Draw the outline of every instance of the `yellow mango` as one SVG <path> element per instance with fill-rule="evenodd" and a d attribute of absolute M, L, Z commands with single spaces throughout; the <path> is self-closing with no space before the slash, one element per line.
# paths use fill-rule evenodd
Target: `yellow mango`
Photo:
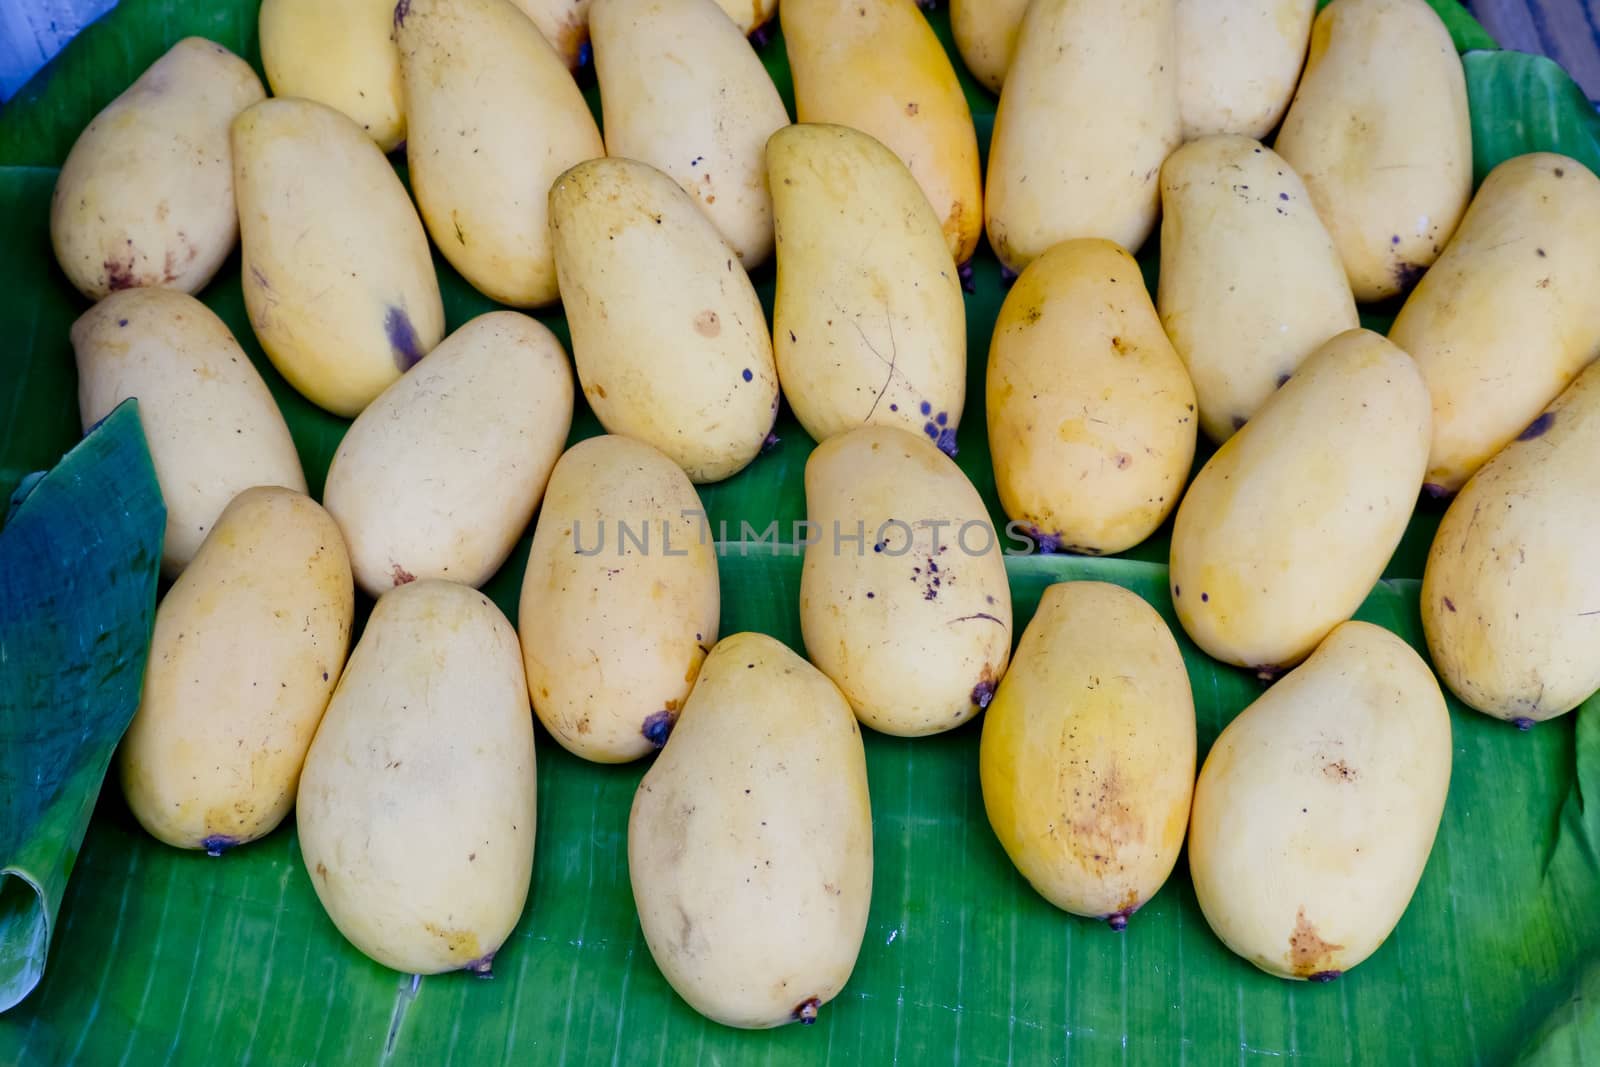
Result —
<path fill-rule="evenodd" d="M 1044 548 L 1102 555 L 1120 552 L 1146 539 L 1175 507 L 1192 464 L 1197 438 L 1194 389 L 1183 365 L 1165 334 L 1132 256 L 1107 240 L 1084 238 L 1057 245 L 1024 270 L 1002 304 L 990 348 L 986 391 L 988 436 L 1000 501 L 1008 517 L 1025 524 Z"/>
<path fill-rule="evenodd" d="M 591 15 L 596 70 L 603 100 L 606 154 L 644 161 L 668 174 L 696 200 L 748 268 L 770 257 L 773 245 L 772 199 L 768 190 L 765 152 L 768 137 L 789 123 L 787 111 L 770 76 L 748 41 L 713 0 L 596 0 Z"/>
<path fill-rule="evenodd" d="M 1600 520 L 1600 364 L 1593 364 L 1511 443 L 1474 475 L 1443 517 L 1429 554 L 1422 587 L 1422 619 L 1435 668 L 1446 685 L 1467 705 L 1525 728 L 1570 711 L 1600 688 L 1600 570 L 1593 553 L 1593 537 Z"/>
<path fill-rule="evenodd" d="M 1443 696 L 1427 665 L 1404 641 L 1376 625 L 1347 621 L 1333 630 L 1306 662 L 1269 689 L 1226 727 L 1205 760 L 1194 794 L 1187 856 L 1198 902 L 1210 927 L 1231 950 L 1271 975 L 1328 982 L 1369 957 L 1397 925 L 1423 873 L 1443 811 L 1451 772 L 1451 727 Z"/>
<path fill-rule="evenodd" d="M 444 340 L 425 361 L 385 390 L 348 428 L 329 467 L 323 501 L 344 532 L 358 584 L 374 598 L 396 585 L 424 578 L 441 578 L 477 588 L 497 573 L 531 519 L 570 430 L 573 405 L 572 374 L 559 340 L 540 322 L 515 312 L 500 310 L 474 318 Z"/>
<path fill-rule="evenodd" d="M 1299 177 L 1280 156 L 1247 137 L 1220 134 L 1189 143 L 1168 157 L 1162 172 L 1161 266 L 1156 300 L 1163 326 L 1190 374 L 1197 397 L 1201 428 L 1215 442 L 1226 441 L 1311 353 L 1332 337 L 1360 325 L 1355 302 L 1339 256 Z"/>
<path fill-rule="evenodd" d="M 733 251 L 687 193 L 665 174 L 638 161 L 607 157 L 583 163 L 561 176 L 550 191 L 551 224 L 560 289 L 571 333 L 575 364 L 585 397 L 608 432 L 634 437 L 662 450 L 701 483 L 723 479 L 746 467 L 766 443 L 778 409 L 778 381 L 764 314 L 752 284 Z"/>
<path fill-rule="evenodd" d="M 307 98 L 339 110 L 358 124 L 385 153 L 392 151 L 407 137 L 399 57 L 394 41 L 395 3 L 390 0 L 262 0 L 258 20 L 262 63 L 274 96 Z"/>
<path fill-rule="evenodd" d="M 1448 30 L 1426 0 L 1339 0 L 1325 8 L 1314 22 L 1304 74 L 1274 147 L 1301 176 L 1338 249 L 1357 301 L 1377 301 L 1406 291 L 1437 258 L 1462 217 L 1472 190 L 1472 143 L 1464 74 Z"/>
<path fill-rule="evenodd" d="M 979 760 L 983 797 L 989 821 L 1009 857 L 1036 890 L 1055 906 L 1078 915 L 1105 919 L 1116 931 L 1163 886 L 1176 861 L 1187 829 L 1196 757 L 1195 712 L 1183 656 L 1169 628 L 1152 607 L 1122 587 L 1096 582 L 1065 582 L 1048 586 L 984 718 Z"/>
<path fill-rule="evenodd" d="M 1004 267 L 1017 273 L 1053 245 L 1073 238 L 1104 237 L 1136 253 L 1154 227 L 1159 209 L 1159 172 L 1164 158 L 1180 144 L 1175 0 L 1034 0 L 1018 32 L 1016 50 L 998 104 L 989 152 L 986 208 L 988 241 Z"/>
<path fill-rule="evenodd" d="M 966 324 L 959 276 L 936 219 L 910 173 L 893 153 L 864 133 L 846 127 L 802 124 L 779 131 L 768 144 L 767 157 L 776 210 L 778 255 L 773 348 L 785 396 L 804 429 L 818 442 L 865 423 L 890 425 L 925 433 L 951 455 L 966 396 Z"/>
<path fill-rule="evenodd" d="M 589 17 L 591 0 L 511 0 L 533 23 L 569 69 L 575 71 L 583 64 L 584 48 L 590 38 Z"/>
<path fill-rule="evenodd" d="M 949 57 L 913 0 L 877 0 L 869 5 L 853 0 L 785 0 L 779 14 L 794 81 L 797 118 L 800 123 L 841 125 L 860 130 L 883 144 L 905 163 L 932 206 L 955 261 L 965 263 L 972 255 L 982 228 L 983 198 L 978 148 L 972 116 Z"/>
<path fill-rule="evenodd" d="M 279 372 L 310 401 L 340 416 L 352 417 L 440 341 L 444 331 L 443 307 L 425 232 L 400 181 L 386 158 L 351 120 L 331 108 L 307 100 L 271 98 L 244 111 L 232 124 L 233 159 L 242 237 L 242 275 L 245 304 L 256 337 Z"/>
<path fill-rule="evenodd" d="M 141 420 L 168 514 L 161 565 L 164 575 L 175 578 L 194 557 L 218 517 L 240 492 L 258 485 L 278 485 L 304 494 L 307 484 L 288 428 L 264 381 L 223 321 L 192 296 L 166 289 L 135 289 L 115 293 L 96 304 L 73 324 L 71 338 L 77 359 L 80 421 L 86 433 L 126 399 L 139 398 Z"/>
<path fill-rule="evenodd" d="M 56 258 L 72 284 L 93 301 L 117 290 L 138 287 L 165 287 L 195 294 L 210 281 L 234 247 L 239 230 L 228 130 L 236 115 L 265 96 L 260 81 L 246 62 L 215 42 L 192 36 L 178 42 L 92 120 L 75 141 L 57 177 L 50 208 L 50 234 Z"/>
<path fill-rule="evenodd" d="M 131 811 L 146 830 L 165 844 L 217 854 L 270 833 L 290 811 L 306 755 L 344 664 L 355 607 L 351 573 L 339 531 L 325 511 L 304 494 L 275 486 L 246 489 L 224 510 L 191 563 L 158 607 L 139 709 L 117 754 L 120 776 Z"/>
<path fill-rule="evenodd" d="M 727 1026 L 768 1029 L 792 1021 L 815 1022 L 819 1008 L 839 994 L 854 968 L 867 921 L 872 881 L 872 830 L 865 757 L 859 728 L 835 685 L 790 650 L 766 635 L 744 632 L 724 639 L 712 650 L 666 747 L 639 783 L 628 825 L 628 871 L 645 941 L 667 981 L 696 1011 Z"/>
<path fill-rule="evenodd" d="M 866 426 L 832 438 L 812 451 L 805 470 L 807 516 L 816 540 L 805 552 L 800 589 L 800 615 L 805 646 L 811 661 L 838 685 L 862 722 L 883 733 L 918 737 L 956 728 L 986 706 L 1006 668 L 1011 646 L 1012 618 L 1008 581 L 998 541 L 978 493 L 954 462 L 913 434 L 886 426 Z"/>
<path fill-rule="evenodd" d="M 1027 0 L 950 0 L 950 21 L 955 44 L 969 72 L 991 92 L 999 94 L 1014 53 L 1019 26 L 1027 6 Z"/>
<path fill-rule="evenodd" d="M 1549 153 L 1534 153 L 1506 161 L 1489 173 L 1444 253 L 1405 302 L 1389 337 L 1414 357 L 1433 396 L 1434 436 L 1427 475 L 1429 490 L 1440 496 L 1456 491 L 1481 466 L 1525 428 L 1600 352 L 1600 247 L 1600 180 L 1577 160 Z"/>
<path fill-rule="evenodd" d="M 558 292 L 548 219 L 548 191 L 557 177 L 574 164 L 606 154 L 596 123 L 570 73 L 534 26 L 507 0 L 409 0 L 405 15 L 396 21 L 408 119 L 407 156 L 416 203 L 436 246 L 469 283 L 496 302 L 531 308 L 555 302 Z"/>
<path fill-rule="evenodd" d="M 371 959 L 403 973 L 432 974 L 463 969 L 487 976 L 494 956 L 522 913 L 531 879 L 536 823 L 536 777 L 534 735 L 516 634 L 501 612 L 481 592 L 453 583 L 427 579 L 396 588 L 380 597 L 352 654 L 306 758 L 295 807 L 302 860 L 319 899 L 338 930 Z"/>
<path fill-rule="evenodd" d="M 557 463 L 545 495 L 522 583 L 518 623 L 528 684 L 535 712 L 556 740 L 579 757 L 607 764 L 635 759 L 663 746 L 718 634 L 720 597 L 717 557 L 699 498 L 685 473 L 665 455 L 641 441 L 602 435 L 575 444 Z"/>
<path fill-rule="evenodd" d="M 1412 360 L 1381 335 L 1352 329 L 1323 345 L 1201 469 L 1178 508 L 1171 542 L 1170 581 L 1176 613 L 1191 638 L 1212 657 L 1271 677 L 1299 662 L 1359 607 L 1381 575 L 1408 524 L 1422 481 L 1430 430 L 1427 390 Z"/>
<path fill-rule="evenodd" d="M 1261 139 L 1279 125 L 1296 87 L 1307 52 L 1316 0 L 1177 0 L 1178 88 L 1184 139 L 1226 133 Z"/>

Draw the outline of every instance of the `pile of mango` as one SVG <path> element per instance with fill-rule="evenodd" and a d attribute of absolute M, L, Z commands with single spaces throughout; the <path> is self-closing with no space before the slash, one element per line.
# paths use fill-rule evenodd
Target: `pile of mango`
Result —
<path fill-rule="evenodd" d="M 952 0 L 961 58 L 1000 99 L 986 171 L 955 69 L 913 0 L 785 0 L 778 15 L 795 81 L 796 125 L 746 35 L 774 16 L 775 0 L 264 0 L 259 32 L 271 99 L 247 63 L 211 41 L 182 40 L 91 122 L 62 168 L 50 222 L 61 269 L 94 304 L 73 327 L 84 426 L 136 395 L 169 513 L 161 601 L 141 706 L 118 759 L 130 810 L 162 842 L 218 854 L 264 836 L 295 810 L 305 868 L 333 922 L 361 951 L 402 972 L 486 971 L 525 906 L 535 852 L 535 713 L 557 743 L 594 762 L 657 758 L 639 785 L 629 826 L 629 870 L 645 938 L 666 979 L 702 1014 L 736 1027 L 808 1022 L 848 981 L 872 895 L 872 826 L 861 727 L 909 737 L 948 731 L 983 713 L 980 776 L 989 822 L 1019 871 L 1053 904 L 1121 927 L 1166 881 L 1184 844 L 1204 916 L 1235 953 L 1284 978 L 1330 979 L 1369 956 L 1398 922 L 1421 876 L 1445 803 L 1451 760 L 1450 718 L 1430 666 L 1392 633 L 1350 619 L 1392 555 L 1421 492 L 1454 496 L 1429 557 L 1421 602 L 1433 668 L 1465 704 L 1525 727 L 1567 712 L 1600 687 L 1600 578 L 1586 545 L 1600 520 L 1600 255 L 1600 181 L 1576 160 L 1542 153 L 1509 160 L 1474 190 L 1463 70 L 1443 24 L 1423 0 L 1113 0 Z M 1223 732 L 1198 772 L 1194 705 L 1179 643 L 1152 606 L 1120 587 L 1085 581 L 1051 586 L 1016 644 L 1007 569 L 978 491 L 949 457 L 967 403 L 963 266 L 983 235 L 1014 279 L 990 344 L 983 411 L 1002 508 L 1041 549 L 1111 555 L 1144 541 L 1174 513 L 1169 592 L 1184 630 L 1204 652 L 1274 683 Z M 783 399 L 817 444 L 804 471 L 808 520 L 853 535 L 806 552 L 799 603 L 807 660 L 760 633 L 720 637 L 718 558 L 696 489 L 758 463 Z M 315 502 L 281 412 L 229 328 L 195 298 L 237 245 L 254 338 L 289 384 L 350 424 Z M 562 305 L 573 351 L 523 311 L 492 311 L 448 334 L 430 247 L 491 300 L 522 310 Z M 516 629 L 477 588 L 499 569 L 536 515 Z M 1358 328 L 1359 303 L 1404 298 L 1388 338 Z M 1152 300 L 1133 256 L 1160 223 L 1160 283 Z M 608 432 L 566 448 L 578 391 Z M 778 290 L 769 326 L 748 271 L 774 256 Z M 591 58 L 603 105 L 603 135 L 572 72 Z M 377 602 L 352 651 L 357 587 Z M 1220 446 L 1190 481 L 1200 433 Z M 384 155 L 403 143 L 410 191 Z"/>

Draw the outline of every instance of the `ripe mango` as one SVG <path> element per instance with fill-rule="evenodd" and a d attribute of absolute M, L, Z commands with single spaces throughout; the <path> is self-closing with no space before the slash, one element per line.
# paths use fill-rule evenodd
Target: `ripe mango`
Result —
<path fill-rule="evenodd" d="M 918 436 L 887 426 L 868 426 L 831 438 L 811 452 L 805 472 L 807 516 L 817 539 L 805 552 L 800 589 L 800 618 L 809 659 L 838 685 L 863 723 L 884 733 L 918 737 L 956 728 L 988 704 L 1006 667 L 1011 647 L 1012 617 L 1008 581 L 1000 548 L 978 493 L 955 463 Z"/>
<path fill-rule="evenodd" d="M 521 914 L 530 884 L 535 841 L 536 797 L 534 735 L 516 633 L 490 600 L 475 589 L 449 582 L 425 580 L 395 588 L 378 599 L 314 739 L 301 777 L 296 806 L 300 850 L 317 896 L 338 930 L 369 958 L 403 973 L 432 974 L 462 969 L 484 975 Z"/>
<path fill-rule="evenodd" d="M 1192 464 L 1197 436 L 1194 388 L 1162 327 L 1133 257 L 1110 241 L 1086 238 L 1057 245 L 1023 271 L 1003 303 L 990 347 L 986 395 L 989 441 L 1000 500 L 1008 517 L 1029 527 L 1043 547 L 1093 554 L 1118 553 L 1146 539 L 1175 507 Z"/>
<path fill-rule="evenodd" d="M 1593 552 L 1593 533 L 1600 521 L 1600 364 L 1592 364 L 1523 433 L 1477 472 L 1445 513 L 1429 554 L 1422 587 L 1422 619 L 1435 669 L 1446 685 L 1467 705 L 1524 727 L 1567 713 L 1600 687 L 1600 571 Z"/>
<path fill-rule="evenodd" d="M 1293 979 L 1332 980 L 1361 962 L 1380 946 L 1400 920 L 1422 875 L 1443 813 L 1451 770 L 1451 725 L 1440 688 L 1422 658 L 1395 634 L 1364 622 L 1346 622 L 1334 629 L 1305 663 L 1276 683 L 1225 728 L 1205 760 L 1194 794 L 1187 856 L 1198 902 L 1210 927 L 1231 950 L 1270 974 Z"/>
<path fill-rule="evenodd" d="M 1098 582 L 1064 582 L 1048 586 L 985 716 L 980 751 L 980 774 L 987 817 L 1006 852 L 1027 880 L 1051 903 L 1074 914 L 1102 918 L 1118 931 L 1165 883 L 1177 859 L 1187 827 L 1196 756 L 1195 712 L 1183 655 L 1165 622 L 1143 599 L 1121 587 Z"/>
<path fill-rule="evenodd" d="M 1427 0 L 1339 0 L 1323 9 L 1314 22 L 1304 73 L 1274 146 L 1301 176 L 1338 249 L 1357 301 L 1377 301 L 1406 291 L 1439 256 L 1460 220 L 1471 195 L 1473 162 L 1470 121 L 1463 68 L 1448 31 Z"/>
<path fill-rule="evenodd" d="M 1590 295 L 1600 290 L 1600 180 L 1578 161 L 1552 153 L 1535 153 L 1510 159 L 1490 172 L 1442 256 L 1405 302 L 1388 336 L 1414 357 L 1433 396 L 1434 436 L 1426 481 L 1439 496 L 1457 491 L 1478 468 L 1522 431 L 1600 351 L 1600 305 Z"/>
<path fill-rule="evenodd" d="M 1191 638 L 1212 657 L 1271 677 L 1299 662 L 1359 607 L 1381 575 L 1407 526 L 1421 486 L 1430 431 L 1427 390 L 1411 358 L 1384 338 L 1366 330 L 1350 330 L 1324 344 L 1200 470 L 1178 509 L 1172 536 L 1169 578 L 1177 615 Z"/>
<path fill-rule="evenodd" d="M 743 633 L 725 638 L 712 649 L 667 745 L 640 782 L 628 824 L 628 872 L 646 943 L 667 981 L 695 1010 L 724 1025 L 755 1029 L 816 1020 L 818 1009 L 839 994 L 853 970 L 866 926 L 872 886 L 872 829 L 865 758 L 860 731 L 843 697 L 828 679 L 780 643 L 763 634 Z"/>

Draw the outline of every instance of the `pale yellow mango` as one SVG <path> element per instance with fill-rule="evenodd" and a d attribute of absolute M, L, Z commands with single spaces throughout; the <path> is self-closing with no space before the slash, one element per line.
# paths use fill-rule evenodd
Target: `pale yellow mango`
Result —
<path fill-rule="evenodd" d="M 854 967 L 866 927 L 872 886 L 872 829 L 865 758 L 860 731 L 837 687 L 805 661 L 769 636 L 745 632 L 723 639 L 709 655 L 669 742 L 639 784 L 628 825 L 628 871 L 646 944 L 668 982 L 696 1011 L 727 1026 L 768 1029 L 792 1021 L 814 1022 L 820 1008 L 841 993 Z"/>
<path fill-rule="evenodd" d="M 401 183 L 387 159 L 353 121 L 329 107 L 306 100 L 272 98 L 239 114 L 232 127 L 233 161 L 240 215 L 244 299 L 255 336 L 281 375 L 312 402 L 338 415 L 352 417 L 438 343 L 445 329 L 442 302 L 425 232 Z"/>
<path fill-rule="evenodd" d="M 87 432 L 126 399 L 138 397 L 142 425 L 166 508 L 167 520 L 161 568 L 167 577 L 176 577 L 192 560 L 218 517 L 239 493 L 254 486 L 274 485 L 304 493 L 307 487 L 300 460 L 286 424 L 263 379 L 222 320 L 196 298 L 167 289 L 136 289 L 115 293 L 95 305 L 74 323 L 71 333 L 78 373 L 78 397 L 82 428 Z"/>
<path fill-rule="evenodd" d="M 1045 549 L 1098 554 L 1118 553 L 1145 540 L 1174 509 L 1193 462 L 1197 436 L 1194 387 L 1163 330 L 1134 258 L 1110 241 L 1082 238 L 1056 246 L 1022 272 L 1003 303 L 990 347 L 986 392 L 988 436 L 1000 501 L 1008 517 L 1025 525 Z"/>
<path fill-rule="evenodd" d="M 989 242 L 1003 266 L 1016 273 L 1053 245 L 1074 238 L 1102 236 L 1136 253 L 1154 227 L 1159 209 L 1159 173 L 1163 160 L 1180 143 L 1175 0 L 1034 0 L 1018 32 L 1016 51 L 998 104 L 988 159 L 986 225 Z"/>
<path fill-rule="evenodd" d="M 1163 619 L 1138 596 L 1118 586 L 1095 582 L 1065 582 L 1048 586 L 984 718 L 979 764 L 986 813 L 1000 843 L 1024 877 L 1051 903 L 1074 914 L 1104 919 L 1117 930 L 1162 887 L 1176 862 L 1187 828 L 1196 757 L 1195 711 L 1182 653 Z"/>
<path fill-rule="evenodd" d="M 867 426 L 829 439 L 812 452 L 805 471 L 807 514 L 816 541 L 805 552 L 800 588 L 801 628 L 808 657 L 840 687 L 863 724 L 899 736 L 921 736 L 954 729 L 986 707 L 1007 665 L 1011 647 L 1012 617 L 1008 581 L 999 543 L 978 493 L 955 463 L 917 436 L 888 426 Z"/>
<path fill-rule="evenodd" d="M 690 197 L 668 175 L 637 161 L 606 157 L 581 164 L 560 177 L 550 192 L 551 225 L 562 300 L 571 332 L 574 357 L 584 395 L 607 431 L 643 440 L 670 456 L 697 482 L 713 482 L 732 475 L 750 463 L 765 444 L 778 410 L 778 381 L 764 313 L 749 278 L 731 248 Z"/>
<path fill-rule="evenodd" d="M 609 764 L 635 759 L 663 746 L 719 633 L 720 590 L 716 551 L 699 497 L 684 472 L 664 454 L 641 442 L 616 435 L 582 440 L 559 459 L 549 481 L 522 583 L 518 623 L 528 684 L 535 712 L 556 740 L 579 757 Z"/>
<path fill-rule="evenodd" d="M 1432 394 L 1434 435 L 1426 479 L 1431 491 L 1441 495 L 1456 491 L 1482 465 L 1523 430 L 1600 351 L 1600 180 L 1578 161 L 1548 152 L 1509 159 L 1489 173 L 1441 258 L 1424 277 L 1397 316 L 1389 337 L 1414 357 Z"/>
<path fill-rule="evenodd" d="M 296 809 L 299 845 L 314 891 L 338 930 L 368 957 L 405 974 L 432 974 L 463 969 L 487 976 L 494 956 L 522 913 L 531 880 L 536 828 L 536 772 L 533 728 L 517 640 L 511 625 L 484 594 L 456 583 L 426 580 L 395 588 L 379 598 L 316 733 L 300 780 Z"/>
<path fill-rule="evenodd" d="M 606 154 L 644 161 L 669 175 L 695 199 L 748 268 L 770 257 L 773 245 L 772 199 L 767 186 L 766 146 L 769 136 L 789 123 L 787 111 L 770 76 L 748 41 L 713 0 L 596 0 L 590 15 L 596 70 L 603 100 Z"/>
<path fill-rule="evenodd" d="M 346 537 L 356 580 L 374 598 L 396 585 L 424 578 L 441 578 L 477 588 L 496 574 L 531 520 L 570 430 L 574 398 L 571 368 L 558 339 L 538 321 L 510 310 L 475 317 L 443 341 L 426 360 L 383 392 L 345 432 L 328 470 L 323 500 Z"/>
<path fill-rule="evenodd" d="M 239 233 L 228 126 L 241 111 L 264 98 L 262 85 L 247 62 L 212 41 L 192 36 L 179 41 L 93 119 L 75 141 L 57 177 L 50 208 L 50 233 L 55 256 L 71 283 L 93 301 L 119 289 L 161 286 L 195 294 L 209 282 L 233 248 Z"/>
<path fill-rule="evenodd" d="M 1371 955 L 1398 924 L 1421 878 L 1442 816 L 1451 772 L 1451 726 L 1442 693 L 1423 660 L 1400 637 L 1365 622 L 1347 622 L 1334 629 L 1307 661 L 1268 690 L 1228 725 L 1209 752 L 1195 788 L 1187 858 L 1201 910 L 1212 929 L 1231 950 L 1270 974 L 1292 979 L 1333 980 Z"/>
<path fill-rule="evenodd" d="M 553 181 L 572 165 L 606 154 L 599 131 L 576 83 L 550 45 L 509 0 L 409 0 L 404 18 L 396 21 L 408 119 L 407 158 L 416 203 L 435 245 L 471 285 L 496 302 L 530 308 L 552 303 L 559 297 L 549 225 L 548 194 Z"/>
<path fill-rule="evenodd" d="M 1593 364 L 1515 440 L 1476 473 L 1444 515 L 1429 554 L 1422 587 L 1422 619 L 1433 663 L 1444 683 L 1468 706 L 1524 727 L 1567 713 L 1600 688 L 1600 568 L 1594 553 L 1594 531 L 1600 527 L 1600 366 Z"/>
<path fill-rule="evenodd" d="M 1448 31 L 1427 0 L 1339 0 L 1323 10 L 1314 22 L 1304 74 L 1274 146 L 1302 177 L 1338 249 L 1357 301 L 1376 301 L 1404 292 L 1438 257 L 1464 213 L 1473 187 L 1471 130 L 1463 69 Z"/>
<path fill-rule="evenodd" d="M 952 455 L 964 406 L 966 381 L 966 324 L 959 275 L 934 215 L 910 173 L 894 154 L 868 135 L 846 127 L 802 124 L 779 131 L 766 148 L 778 223 L 777 287 L 774 311 L 774 352 L 785 396 L 802 426 L 817 442 L 865 423 L 891 425 L 926 434 Z"/>
<path fill-rule="evenodd" d="M 1162 170 L 1161 266 L 1156 300 L 1163 326 L 1188 370 L 1195 388 L 1202 430 L 1219 444 L 1231 436 L 1309 355 L 1333 336 L 1360 325 L 1357 310 L 1340 258 L 1299 177 L 1282 158 L 1246 136 L 1218 135 L 1192 142 L 1170 155 Z"/>
<path fill-rule="evenodd" d="M 355 608 L 351 572 L 339 531 L 326 512 L 302 492 L 262 486 L 241 492 L 220 516 L 192 562 L 158 607 L 140 705 L 118 752 L 120 777 L 131 811 L 146 830 L 166 844 L 218 854 L 271 832 L 289 812 L 307 752 L 344 665 Z"/>
<path fill-rule="evenodd" d="M 1177 0 L 1178 88 L 1184 139 L 1189 140 L 1213 134 L 1235 134 L 1261 139 L 1278 126 L 1293 96 L 1305 59 L 1318 0 Z"/>
<path fill-rule="evenodd" d="M 949 8 L 952 32 L 956 46 L 969 72 L 991 92 L 999 94 L 1014 53 L 1018 31 L 1028 0 L 950 0 Z"/>
<path fill-rule="evenodd" d="M 1191 639 L 1212 657 L 1272 677 L 1303 659 L 1338 625 L 1355 613 L 1381 575 L 1407 526 L 1422 483 L 1430 431 L 1427 390 L 1411 358 L 1380 335 L 1352 329 L 1323 345 L 1202 468 L 1179 506 L 1172 535 L 1169 579 L 1176 613 Z"/>
<path fill-rule="evenodd" d="M 914 0 L 877 0 L 869 5 L 853 0 L 784 0 L 779 13 L 794 81 L 797 118 L 800 123 L 835 124 L 859 129 L 885 145 L 906 164 L 932 206 L 955 261 L 965 263 L 972 255 L 982 228 L 983 194 L 976 135 L 971 113 L 950 60 Z"/>
<path fill-rule="evenodd" d="M 262 0 L 258 21 L 262 64 L 274 96 L 311 99 L 340 111 L 357 123 L 385 153 L 393 151 L 407 136 L 398 51 L 394 42 L 395 1 L 389 0 Z"/>

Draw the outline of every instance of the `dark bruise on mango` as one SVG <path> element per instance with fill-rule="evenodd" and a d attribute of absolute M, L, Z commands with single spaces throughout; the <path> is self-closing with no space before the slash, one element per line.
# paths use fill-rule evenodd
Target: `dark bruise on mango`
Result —
<path fill-rule="evenodd" d="M 1555 421 L 1555 413 L 1547 411 L 1540 415 L 1517 436 L 1517 441 L 1528 441 L 1541 437 L 1548 431 Z"/>
<path fill-rule="evenodd" d="M 971 698 L 973 704 L 980 709 L 987 709 L 994 697 L 998 686 L 994 679 L 992 667 L 986 666 L 981 679 L 972 691 Z"/>
<path fill-rule="evenodd" d="M 424 355 L 410 318 L 403 308 L 391 305 L 388 309 L 385 318 L 385 330 L 397 367 L 403 372 L 407 371 L 422 359 Z"/>
<path fill-rule="evenodd" d="M 200 845 L 210 857 L 218 857 L 228 850 L 235 847 L 241 843 L 238 838 L 227 835 L 212 835 L 202 839 Z"/>
<path fill-rule="evenodd" d="M 1297 911 L 1296 925 L 1289 938 L 1289 960 L 1291 972 L 1296 976 L 1324 981 L 1332 979 L 1317 976 L 1325 975 L 1338 976 L 1341 972 L 1323 966 L 1333 954 L 1343 949 L 1344 945 L 1327 942 L 1318 934 L 1315 925 L 1307 918 L 1303 907 Z"/>
<path fill-rule="evenodd" d="M 409 12 L 411 0 L 398 0 L 393 13 L 393 23 L 396 28 L 402 27 Z"/>
<path fill-rule="evenodd" d="M 1105 920 L 1112 931 L 1121 932 L 1126 929 L 1129 920 L 1139 909 L 1142 905 L 1135 892 L 1130 891 L 1125 898 L 1120 909 L 1105 916 Z"/>
<path fill-rule="evenodd" d="M 1394 266 L 1394 280 L 1402 292 L 1407 291 L 1413 287 L 1426 271 L 1426 266 L 1408 262 L 1400 262 Z"/>
<path fill-rule="evenodd" d="M 676 713 L 672 710 L 659 710 L 647 716 L 643 721 L 640 733 L 655 749 L 661 749 L 666 744 L 676 720 Z"/>
<path fill-rule="evenodd" d="M 463 966 L 464 970 L 481 979 L 489 979 L 493 977 L 492 970 L 492 964 L 495 954 L 495 950 L 468 962 Z"/>
<path fill-rule="evenodd" d="M 810 1026 L 816 1022 L 818 1011 L 821 1005 L 820 998 L 813 996 L 804 1000 L 793 1009 L 792 1017 L 804 1025 Z"/>

